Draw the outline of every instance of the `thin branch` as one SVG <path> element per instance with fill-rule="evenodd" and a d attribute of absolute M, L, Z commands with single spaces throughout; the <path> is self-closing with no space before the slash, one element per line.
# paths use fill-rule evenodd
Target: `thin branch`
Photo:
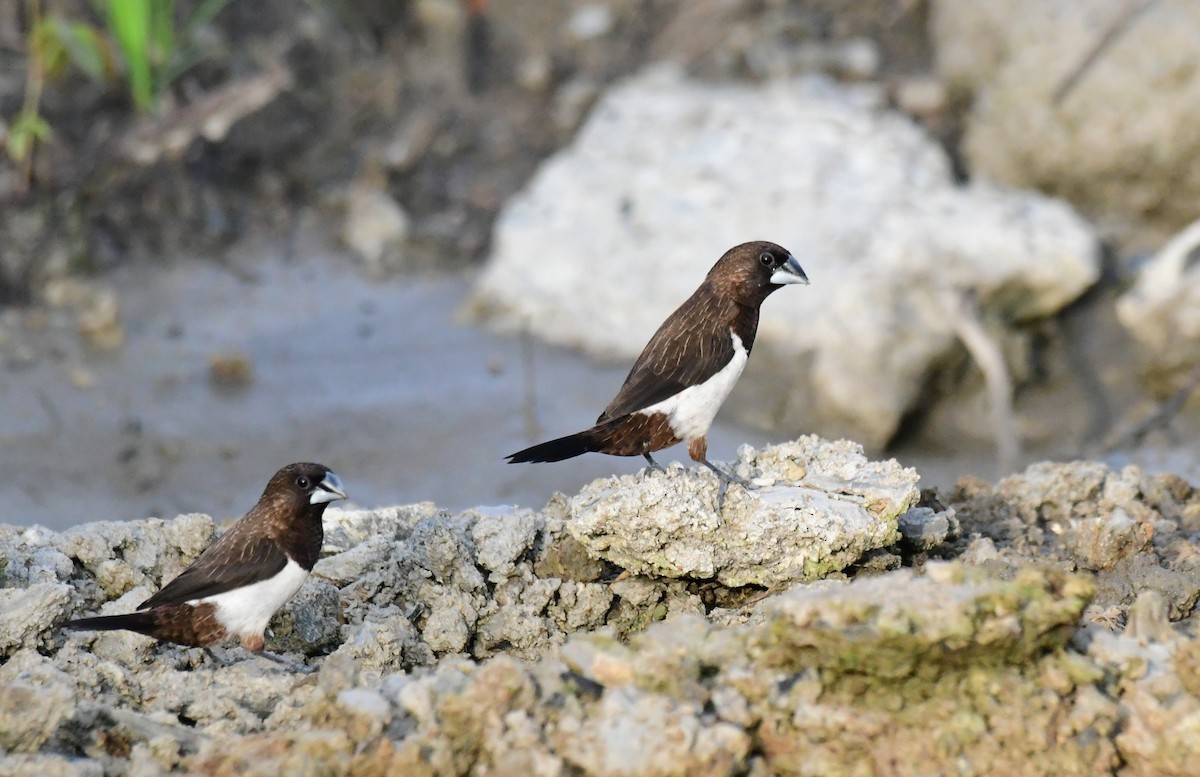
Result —
<path fill-rule="evenodd" d="M 1001 349 L 984 328 L 976 292 L 971 289 L 962 289 L 952 293 L 945 306 L 955 333 L 983 374 L 988 393 L 997 452 L 997 460 L 1002 473 L 1006 474 L 1014 470 L 1020 457 L 1021 449 L 1013 406 L 1013 383 Z"/>
<path fill-rule="evenodd" d="M 196 138 L 201 136 L 212 142 L 221 141 L 235 123 L 265 106 L 293 84 L 292 73 L 283 64 L 275 63 L 259 74 L 230 83 L 199 100 L 162 118 L 150 117 L 139 122 L 125 134 L 121 141 L 121 155 L 139 164 L 149 166 L 163 156 L 177 156 Z"/>
<path fill-rule="evenodd" d="M 1121 13 L 1113 20 L 1088 53 L 1060 84 L 1053 94 L 1052 103 L 1057 109 L 1065 99 L 1106 51 L 1131 27 L 1136 18 L 1156 4 L 1159 0 L 1129 0 Z"/>
<path fill-rule="evenodd" d="M 534 440 L 540 436 L 540 426 L 538 422 L 536 386 L 537 382 L 535 355 L 535 342 L 529 325 L 526 321 L 521 329 L 520 337 L 524 385 L 523 418 L 527 439 Z"/>
<path fill-rule="evenodd" d="M 1150 433 L 1157 430 L 1167 431 L 1175 418 L 1184 408 L 1191 396 L 1200 385 L 1200 362 L 1191 371 L 1179 389 L 1140 422 L 1124 433 L 1118 434 L 1105 446 L 1106 452 L 1139 447 Z"/>

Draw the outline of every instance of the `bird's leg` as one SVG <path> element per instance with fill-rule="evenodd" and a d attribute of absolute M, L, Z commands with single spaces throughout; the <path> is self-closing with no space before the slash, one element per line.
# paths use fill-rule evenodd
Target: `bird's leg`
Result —
<path fill-rule="evenodd" d="M 649 452 L 643 453 L 644 458 L 648 461 L 650 470 L 660 472 L 666 472 L 665 468 L 654 459 Z"/>
<path fill-rule="evenodd" d="M 695 461 L 702 464 L 715 473 L 720 482 L 717 497 L 717 511 L 723 510 L 724 497 L 728 487 L 731 483 L 735 483 L 746 489 L 751 487 L 749 483 L 735 474 L 725 472 L 707 459 L 707 439 L 702 436 L 689 441 L 688 448 L 690 457 Z"/>
<path fill-rule="evenodd" d="M 285 657 L 266 650 L 256 651 L 253 655 L 266 658 L 286 668 L 299 673 L 307 674 L 316 670 L 316 667 L 294 662 Z"/>
<path fill-rule="evenodd" d="M 726 472 L 722 469 L 706 459 L 701 459 L 699 462 L 714 472 L 721 481 L 723 485 L 736 484 L 748 490 L 753 487 L 749 482 L 735 474 Z"/>
<path fill-rule="evenodd" d="M 731 483 L 735 483 L 747 489 L 751 488 L 750 483 L 735 474 L 725 472 L 707 459 L 707 440 L 703 435 L 688 442 L 688 450 L 690 457 L 695 461 L 705 466 L 716 474 L 723 484 L 722 494 L 725 486 Z"/>
<path fill-rule="evenodd" d="M 252 655 L 266 658 L 296 672 L 307 673 L 314 671 L 315 667 L 295 663 L 284 657 L 266 650 L 265 651 L 263 635 L 246 635 L 241 638 L 241 648 Z"/>
<path fill-rule="evenodd" d="M 736 484 L 746 489 L 751 489 L 751 484 L 745 480 L 734 474 L 727 473 L 706 459 L 702 459 L 700 463 L 704 465 L 716 474 L 720 483 L 717 496 L 717 509 L 719 513 L 723 508 L 724 499 L 727 489 L 730 484 Z"/>
<path fill-rule="evenodd" d="M 217 666 L 223 667 L 229 665 L 229 661 L 220 659 L 216 656 L 208 646 L 204 646 L 200 648 L 210 661 L 210 662 Z"/>
<path fill-rule="evenodd" d="M 228 649 L 222 649 L 223 656 L 219 656 L 212 650 L 210 646 L 203 646 L 201 649 L 215 669 L 225 669 L 233 666 L 239 662 L 239 658 L 235 654 L 231 655 Z"/>

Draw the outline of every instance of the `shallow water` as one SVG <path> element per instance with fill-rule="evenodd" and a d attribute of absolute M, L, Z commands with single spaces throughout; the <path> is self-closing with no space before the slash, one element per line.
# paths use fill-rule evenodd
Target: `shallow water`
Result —
<path fill-rule="evenodd" d="M 163 268 L 125 268 L 104 279 L 119 288 L 126 345 L 106 354 L 86 348 L 69 326 L 22 333 L 36 359 L 13 360 L 11 343 L 1 352 L 0 389 L 0 523 L 60 528 L 84 522 L 206 512 L 221 520 L 236 518 L 252 505 L 274 469 L 294 460 L 317 460 L 333 468 L 343 479 L 355 504 L 368 507 L 428 500 L 452 509 L 506 503 L 540 509 L 556 490 L 571 493 L 595 477 L 637 471 L 643 460 L 593 455 L 555 464 L 508 465 L 503 456 L 539 440 L 584 429 L 612 397 L 629 364 L 602 365 L 573 352 L 519 339 L 498 338 L 454 319 L 469 290 L 470 277 L 367 279 L 343 256 L 318 251 L 289 262 L 268 250 L 244 249 L 236 262 L 187 261 Z M 989 450 L 933 451 L 917 447 L 899 451 L 896 458 L 919 469 L 925 485 L 946 486 L 966 472 L 995 478 Z M 710 435 L 710 457 L 729 461 L 742 442 L 757 446 L 791 437 L 791 429 L 769 434 L 718 420 Z M 1198 478 L 1197 453 L 1190 448 L 1112 457 L 1114 465 L 1134 461 Z M 253 379 L 242 389 L 219 387 L 210 379 L 209 364 L 214 355 L 243 355 L 252 366 Z M 683 445 L 657 455 L 663 463 L 688 459 Z"/>

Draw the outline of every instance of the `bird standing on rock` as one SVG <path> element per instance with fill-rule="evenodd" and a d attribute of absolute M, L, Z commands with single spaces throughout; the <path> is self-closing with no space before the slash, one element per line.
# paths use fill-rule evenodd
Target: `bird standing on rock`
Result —
<path fill-rule="evenodd" d="M 509 463 L 562 461 L 591 451 L 622 456 L 643 455 L 653 468 L 662 469 L 650 454 L 686 440 L 690 457 L 713 471 L 721 481 L 720 497 L 730 482 L 749 485 L 734 475 L 723 471 L 707 459 L 707 432 L 718 410 L 744 369 L 755 338 L 761 304 L 772 292 L 789 284 L 808 284 L 808 279 L 794 255 L 775 243 L 759 241 L 740 244 L 727 251 L 711 269 L 700 286 L 660 327 L 642 351 L 617 394 L 590 429 L 533 446 L 508 456 Z"/>
<path fill-rule="evenodd" d="M 130 614 L 81 618 L 62 624 L 72 630 L 129 630 L 165 641 L 188 646 L 207 647 L 237 637 L 244 649 L 263 654 L 265 629 L 272 616 L 304 583 L 317 560 L 323 543 L 322 517 L 329 503 L 347 497 L 339 478 L 322 464 L 296 463 L 282 468 L 271 478 L 257 504 L 220 537 L 189 567 Z"/>

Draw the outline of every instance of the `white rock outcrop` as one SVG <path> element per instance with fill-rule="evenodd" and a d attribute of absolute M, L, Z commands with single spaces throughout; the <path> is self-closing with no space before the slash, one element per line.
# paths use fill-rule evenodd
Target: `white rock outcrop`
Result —
<path fill-rule="evenodd" d="M 1034 188 L 1065 198 L 1130 247 L 1152 246 L 1195 218 L 1200 197 L 1200 178 L 1188 174 L 1200 149 L 1200 71 L 1195 62 L 1200 43 L 1200 4 L 1192 0 L 1165 0 L 1136 4 L 1123 0 L 1015 0 L 1001 4 L 988 0 L 936 0 L 932 5 L 932 32 L 938 70 L 952 91 L 971 104 L 962 148 L 972 175 L 981 175 L 1016 186 Z"/>
<path fill-rule="evenodd" d="M 497 222 L 493 255 L 477 286 L 472 312 L 505 331 L 527 328 L 541 338 L 608 357 L 634 358 L 661 321 L 692 292 L 723 250 L 748 239 L 770 239 L 792 250 L 811 277 L 811 287 L 781 291 L 764 305 L 754 360 L 730 404 L 743 419 L 776 428 L 849 436 L 874 448 L 886 443 L 918 397 L 931 369 L 958 347 L 945 305 L 952 290 L 965 286 L 977 290 L 986 316 L 1008 322 L 1053 315 L 1099 277 L 1095 237 L 1067 205 L 1044 197 L 982 185 L 958 186 L 944 151 L 910 120 L 882 108 L 880 94 L 871 88 L 846 88 L 815 78 L 758 85 L 718 85 L 694 83 L 669 66 L 660 66 L 620 85 L 601 100 L 571 147 L 546 162 L 526 190 L 512 201 Z"/>
<path fill-rule="evenodd" d="M 871 462 L 863 454 L 861 446 L 845 441 L 830 443 L 811 435 L 756 453 L 748 445 L 739 450 L 738 472 L 759 487 L 748 489 L 730 485 L 721 511 L 716 510 L 717 478 L 705 470 L 672 468 L 665 473 L 648 472 L 595 481 L 572 499 L 568 531 L 592 554 L 637 574 L 705 580 L 714 579 L 726 586 L 771 586 L 817 579 L 841 570 L 872 550 L 892 545 L 899 539 L 897 519 L 918 501 L 918 473 L 893 461 Z M 695 484 L 680 488 L 680 481 Z"/>
<path fill-rule="evenodd" d="M 1200 362 L 1200 220 L 1177 235 L 1152 258 L 1140 272 L 1134 286 L 1117 301 L 1117 317 L 1141 345 L 1145 366 L 1168 377 L 1177 372 L 1189 370 Z"/>

